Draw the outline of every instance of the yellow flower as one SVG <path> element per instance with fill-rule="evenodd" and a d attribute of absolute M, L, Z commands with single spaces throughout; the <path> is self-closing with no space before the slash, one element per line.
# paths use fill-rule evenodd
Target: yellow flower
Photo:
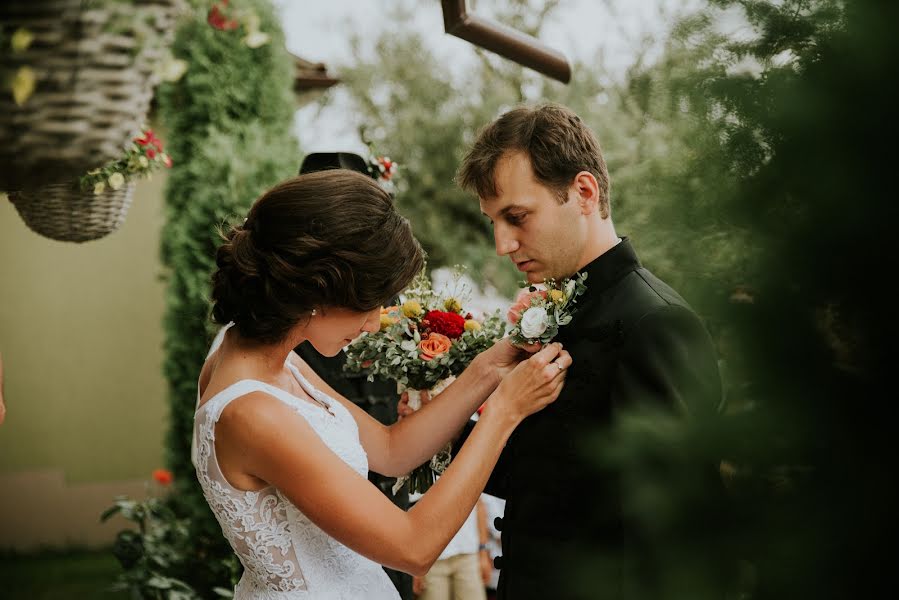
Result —
<path fill-rule="evenodd" d="M 27 29 L 21 27 L 15 31 L 11 37 L 11 46 L 14 53 L 19 53 L 25 51 L 31 44 L 35 36 Z"/>
<path fill-rule="evenodd" d="M 481 325 L 478 321 L 471 319 L 465 321 L 464 326 L 465 331 L 473 332 L 474 331 L 478 331 L 482 329 Z"/>
<path fill-rule="evenodd" d="M 380 329 L 384 330 L 395 324 L 398 320 L 394 318 L 387 314 L 380 314 Z"/>
<path fill-rule="evenodd" d="M 409 318 L 414 318 L 422 315 L 423 311 L 421 306 L 418 301 L 410 300 L 404 302 L 402 306 L 402 311 L 405 316 Z"/>
<path fill-rule="evenodd" d="M 27 66 L 22 66 L 14 75 L 11 86 L 14 100 L 18 106 L 22 106 L 28 100 L 35 90 L 36 84 L 36 76 L 34 70 Z"/>
<path fill-rule="evenodd" d="M 553 302 L 557 304 L 561 304 L 565 299 L 565 295 L 563 291 L 557 289 L 553 289 L 549 291 L 549 299 Z"/>
<path fill-rule="evenodd" d="M 125 179 L 123 175 L 119 172 L 115 172 L 108 178 L 108 182 L 111 189 L 116 190 L 120 189 L 125 183 Z"/>
<path fill-rule="evenodd" d="M 444 303 L 444 307 L 447 312 L 459 313 L 462 309 L 461 303 L 453 297 L 451 297 L 446 299 Z"/>
<path fill-rule="evenodd" d="M 99 195 L 103 193 L 105 190 L 106 184 L 102 181 L 95 183 L 94 187 L 93 192 L 95 195 Z"/>

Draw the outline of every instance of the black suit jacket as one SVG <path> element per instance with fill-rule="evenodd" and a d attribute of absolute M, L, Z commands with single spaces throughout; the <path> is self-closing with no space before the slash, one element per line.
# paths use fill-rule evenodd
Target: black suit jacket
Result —
<path fill-rule="evenodd" d="M 484 491 L 507 500 L 505 514 L 496 524 L 502 535 L 502 555 L 494 562 L 500 570 L 498 597 L 504 600 L 589 597 L 564 589 L 571 581 L 570 565 L 584 567 L 584 561 L 595 555 L 615 556 L 630 535 L 622 518 L 620 481 L 614 470 L 597 468 L 595 457 L 590 455 L 588 439 L 608 433 L 616 412 L 647 403 L 691 413 L 714 413 L 721 403 L 721 389 L 716 357 L 710 337 L 696 314 L 674 290 L 643 268 L 627 238 L 585 267 L 587 290 L 578 300 L 574 319 L 560 330 L 558 339 L 574 358 L 563 390 L 556 402 L 524 420 L 511 436 Z M 595 574 L 603 579 L 603 588 L 614 592 L 617 569 Z"/>

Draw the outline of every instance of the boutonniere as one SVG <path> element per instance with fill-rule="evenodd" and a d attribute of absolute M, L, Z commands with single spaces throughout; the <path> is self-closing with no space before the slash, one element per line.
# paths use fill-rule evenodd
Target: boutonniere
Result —
<path fill-rule="evenodd" d="M 507 319 L 513 326 L 510 332 L 510 340 L 517 345 L 538 343 L 545 344 L 551 342 L 557 335 L 560 327 L 569 324 L 576 310 L 576 300 L 586 289 L 585 281 L 588 273 L 582 273 L 575 277 L 560 280 L 550 279 L 544 280 L 543 284 L 534 285 L 522 290 L 508 312 Z"/>

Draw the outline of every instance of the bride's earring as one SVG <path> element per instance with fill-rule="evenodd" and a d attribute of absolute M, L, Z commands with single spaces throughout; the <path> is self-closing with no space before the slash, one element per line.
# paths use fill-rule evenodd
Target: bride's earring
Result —
<path fill-rule="evenodd" d="M 314 309 L 311 311 L 311 315 L 314 316 L 316 315 L 316 309 Z"/>

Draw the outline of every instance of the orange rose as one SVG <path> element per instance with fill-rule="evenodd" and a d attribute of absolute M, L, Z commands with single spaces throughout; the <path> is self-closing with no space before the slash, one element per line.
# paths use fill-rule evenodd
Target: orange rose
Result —
<path fill-rule="evenodd" d="M 452 345 L 451 339 L 442 334 L 436 333 L 431 333 L 419 342 L 420 358 L 428 361 L 438 357 L 448 351 Z"/>

